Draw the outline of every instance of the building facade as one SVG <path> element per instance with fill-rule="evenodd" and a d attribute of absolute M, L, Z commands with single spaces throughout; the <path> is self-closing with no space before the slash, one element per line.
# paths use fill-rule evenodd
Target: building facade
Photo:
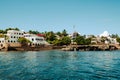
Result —
<path fill-rule="evenodd" d="M 21 37 L 24 37 L 23 33 L 25 33 L 23 31 L 11 30 L 7 31 L 7 34 L 6 34 L 8 38 L 7 41 L 8 39 L 8 43 L 18 43 L 18 39 Z"/>
<path fill-rule="evenodd" d="M 44 37 L 40 37 L 36 35 L 32 34 L 24 34 L 24 37 L 30 41 L 33 45 L 38 45 L 45 44 L 46 40 L 45 42 Z"/>

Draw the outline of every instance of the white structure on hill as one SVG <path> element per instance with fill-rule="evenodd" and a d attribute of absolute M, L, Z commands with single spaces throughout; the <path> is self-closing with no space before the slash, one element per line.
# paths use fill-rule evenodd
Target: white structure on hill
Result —
<path fill-rule="evenodd" d="M 5 33 L 7 39 L 6 40 L 4 36 L 4 38 L 0 38 L 0 43 L 18 43 L 18 39 L 21 37 L 23 37 L 23 32 L 21 31 L 13 30 L 8 30 L 6 35 Z"/>
<path fill-rule="evenodd" d="M 117 38 L 113 38 L 109 36 L 111 35 L 107 32 L 109 31 L 104 31 L 103 33 L 98 36 L 102 37 L 106 37 L 107 39 L 106 41 L 105 39 L 105 44 L 119 44 L 116 39 Z"/>
<path fill-rule="evenodd" d="M 77 32 L 75 32 L 73 33 L 69 35 L 68 36 L 72 39 L 74 39 L 79 35 L 81 34 Z"/>
<path fill-rule="evenodd" d="M 2 34 L 5 36 L 1 38 L 0 39 L 0 48 L 3 48 L 8 45 L 11 46 L 19 46 L 18 38 L 19 39 L 21 37 L 23 37 L 23 32 L 21 31 L 13 30 L 9 30 L 8 29 L 7 34 Z"/>
<path fill-rule="evenodd" d="M 32 42 L 32 44 L 39 45 L 43 44 L 47 45 L 51 45 L 49 43 L 45 41 L 44 37 L 39 36 L 32 34 L 24 34 L 24 31 L 10 30 L 8 30 L 6 35 L 5 33 L 5 36 L 7 37 L 4 37 L 0 38 L 0 48 L 4 47 L 5 44 L 8 44 L 10 46 L 15 46 L 13 47 L 18 46 L 20 46 L 18 40 L 20 37 L 24 37 Z"/>
<path fill-rule="evenodd" d="M 7 31 L 7 34 L 6 34 L 8 37 L 8 43 L 17 43 L 19 38 L 22 37 L 23 37 L 23 31 L 11 30 Z"/>
<path fill-rule="evenodd" d="M 31 34 L 27 33 L 29 34 L 24 34 L 24 37 L 30 41 L 33 43 L 31 44 L 39 45 L 44 44 L 48 44 L 44 39 L 44 37 L 36 36 L 38 35 Z"/>

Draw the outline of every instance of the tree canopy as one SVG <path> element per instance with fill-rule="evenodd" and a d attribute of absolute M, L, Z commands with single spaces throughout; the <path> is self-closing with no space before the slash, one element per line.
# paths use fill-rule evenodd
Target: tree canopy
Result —
<path fill-rule="evenodd" d="M 64 29 L 62 32 L 63 37 L 64 36 L 67 36 L 68 35 L 66 30 Z"/>
<path fill-rule="evenodd" d="M 0 30 L 0 33 L 4 33 L 3 34 L 7 33 L 8 30 L 15 30 L 19 31 L 19 29 L 17 28 L 8 28 L 4 30 Z"/>
<path fill-rule="evenodd" d="M 29 33 L 32 34 L 39 34 L 40 32 L 39 31 L 35 31 L 29 30 Z"/>
<path fill-rule="evenodd" d="M 31 43 L 29 40 L 23 37 L 21 37 L 18 39 L 18 43 L 19 42 L 23 44 L 27 43 Z"/>
<path fill-rule="evenodd" d="M 83 36 L 78 36 L 73 40 L 79 45 L 87 45 L 91 44 L 91 38 L 87 38 L 87 39 Z"/>
<path fill-rule="evenodd" d="M 56 37 L 54 32 L 52 31 L 48 32 L 45 33 L 46 39 L 49 43 L 52 43 L 55 39 L 56 41 Z"/>
<path fill-rule="evenodd" d="M 120 42 L 120 37 L 117 37 L 116 39 L 119 44 Z"/>

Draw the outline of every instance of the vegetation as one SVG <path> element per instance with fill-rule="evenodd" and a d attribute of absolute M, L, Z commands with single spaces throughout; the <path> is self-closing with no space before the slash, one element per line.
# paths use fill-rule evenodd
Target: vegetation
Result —
<path fill-rule="evenodd" d="M 4 30 L 0 30 L 0 33 L 4 34 L 7 33 L 8 30 L 18 30 L 19 32 L 19 29 L 17 28 L 8 28 Z"/>
<path fill-rule="evenodd" d="M 79 45 L 87 45 L 91 44 L 91 38 L 87 38 L 87 39 L 83 36 L 78 36 L 74 39 L 74 43 L 75 42 Z"/>
<path fill-rule="evenodd" d="M 58 33 L 51 32 L 53 31 L 47 32 L 45 33 L 46 37 L 46 40 L 50 43 L 54 45 L 60 46 L 65 45 L 69 45 L 71 43 L 71 39 L 68 37 L 67 36 L 68 34 L 66 30 L 65 29 L 61 32 L 56 32 Z"/>
<path fill-rule="evenodd" d="M 118 38 L 119 37 L 118 34 L 112 34 L 111 37 L 114 38 Z"/>
<path fill-rule="evenodd" d="M 63 37 L 64 36 L 67 36 L 68 35 L 66 30 L 64 29 L 62 32 Z"/>
<path fill-rule="evenodd" d="M 18 40 L 18 42 L 23 43 L 21 44 L 31 43 L 29 40 L 23 37 L 20 37 Z"/>
<path fill-rule="evenodd" d="M 85 38 L 85 44 L 87 45 L 91 44 L 91 38 L 87 38 L 86 40 Z"/>
<path fill-rule="evenodd" d="M 0 38 L 4 38 L 6 36 L 4 34 L 0 34 Z"/>
<path fill-rule="evenodd" d="M 40 32 L 39 31 L 35 31 L 29 30 L 29 33 L 32 34 L 39 34 Z"/>
<path fill-rule="evenodd" d="M 101 37 L 101 42 L 103 42 L 104 43 L 107 39 L 107 37 Z"/>
<path fill-rule="evenodd" d="M 4 30 L 0 30 L 0 33 L 4 34 L 6 32 Z"/>
<path fill-rule="evenodd" d="M 118 37 L 116 38 L 117 42 L 119 42 L 120 45 L 120 37 Z"/>
<path fill-rule="evenodd" d="M 60 32 L 56 32 L 56 33 L 52 31 L 38 32 L 40 31 L 29 30 L 29 33 L 32 34 L 38 34 L 43 33 L 41 34 L 45 35 L 45 40 L 51 44 L 59 46 L 66 45 L 67 45 L 71 44 L 71 40 L 79 45 L 87 45 L 91 44 L 91 40 L 94 38 L 97 38 L 93 35 L 90 36 L 92 37 L 86 38 L 86 35 L 80 36 L 82 35 L 80 35 L 76 32 L 73 33 L 73 37 L 68 37 L 68 34 L 66 30 L 64 28 L 64 30 Z M 19 32 L 19 29 L 17 28 L 8 28 L 4 30 L 0 30 L 0 38 L 3 38 L 8 39 L 8 37 L 3 34 L 6 34 L 8 30 L 18 30 Z M 19 38 L 18 41 L 21 43 L 30 43 L 30 41 L 22 37 L 23 38 Z M 116 39 L 120 44 L 120 38 L 117 34 L 116 34 L 109 35 L 113 38 L 117 38 Z M 108 39 L 105 37 L 101 37 L 100 42 L 103 42 L 103 44 L 106 40 L 110 42 L 109 39 Z"/>
<path fill-rule="evenodd" d="M 0 38 L 5 38 L 5 40 L 8 40 L 10 38 L 6 35 L 2 34 L 0 34 Z"/>
<path fill-rule="evenodd" d="M 62 41 L 62 45 L 69 45 L 71 43 L 71 39 L 69 37 L 65 36 L 66 37 L 63 37 L 61 41 Z"/>
<path fill-rule="evenodd" d="M 47 41 L 51 43 L 52 43 L 52 41 L 56 40 L 56 37 L 54 32 L 53 31 L 49 31 L 51 32 L 48 32 L 45 34 L 46 38 Z"/>

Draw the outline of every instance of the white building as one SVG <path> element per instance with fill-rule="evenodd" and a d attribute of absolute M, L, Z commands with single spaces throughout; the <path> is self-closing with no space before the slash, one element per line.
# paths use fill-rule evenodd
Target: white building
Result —
<path fill-rule="evenodd" d="M 23 37 L 23 32 L 21 31 L 13 30 L 9 30 L 8 29 L 7 34 L 3 34 L 6 35 L 2 38 L 0 38 L 0 45 L 1 49 L 3 46 L 4 48 L 6 44 L 9 44 L 9 46 L 19 46 L 18 43 L 19 45 L 18 39 L 21 37 Z"/>
<path fill-rule="evenodd" d="M 0 38 L 0 50 L 3 46 L 4 48 L 5 38 Z"/>
<path fill-rule="evenodd" d="M 12 30 L 8 30 L 6 35 L 8 36 L 8 43 L 17 43 L 19 38 L 21 37 L 25 37 L 23 35 L 23 31 Z"/>
<path fill-rule="evenodd" d="M 46 44 L 46 40 L 45 42 L 44 37 L 40 37 L 36 35 L 32 34 L 24 34 L 24 37 L 30 41 L 33 43 L 31 44 L 41 45 L 42 44 Z"/>
<path fill-rule="evenodd" d="M 108 43 L 113 44 L 119 44 L 116 39 L 117 38 L 111 38 L 109 33 L 107 32 L 109 31 L 104 31 L 103 33 L 98 36 L 102 37 L 106 37 L 107 39 L 106 41 L 105 39 L 105 44 L 110 44 Z"/>
<path fill-rule="evenodd" d="M 0 38 L 0 43 L 5 43 L 5 38 Z"/>
<path fill-rule="evenodd" d="M 111 44 L 119 44 L 116 39 L 117 38 L 107 38 L 109 39 Z"/>
<path fill-rule="evenodd" d="M 81 34 L 77 32 L 72 32 L 74 33 L 67 35 L 72 39 L 74 39 L 79 35 Z"/>

